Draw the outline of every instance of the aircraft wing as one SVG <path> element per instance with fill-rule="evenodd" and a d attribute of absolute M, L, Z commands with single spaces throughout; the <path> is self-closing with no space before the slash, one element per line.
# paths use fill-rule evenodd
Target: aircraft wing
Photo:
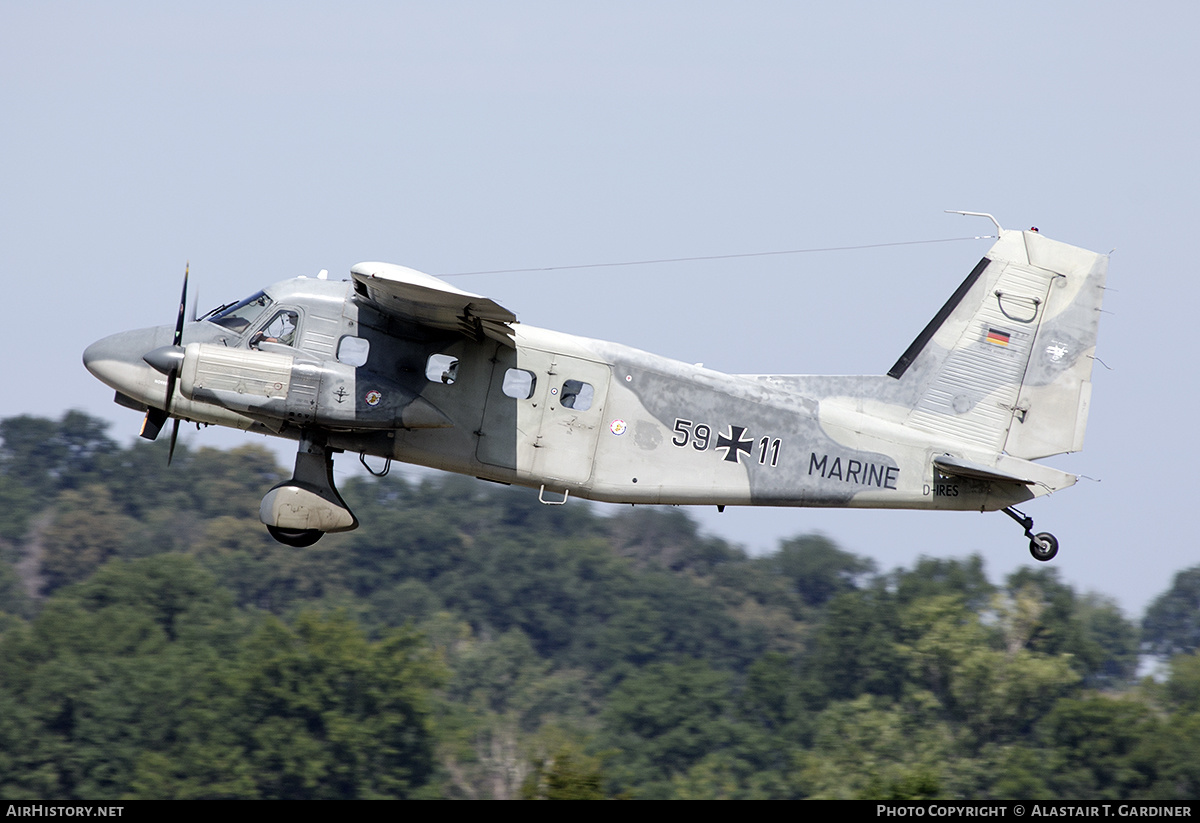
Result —
<path fill-rule="evenodd" d="M 433 276 L 399 265 L 377 262 L 363 262 L 352 267 L 351 272 L 356 293 L 387 314 L 428 327 L 459 332 L 476 341 L 488 337 L 510 346 L 514 345 L 512 324 L 518 323 L 515 314 L 488 298 L 458 289 Z"/>

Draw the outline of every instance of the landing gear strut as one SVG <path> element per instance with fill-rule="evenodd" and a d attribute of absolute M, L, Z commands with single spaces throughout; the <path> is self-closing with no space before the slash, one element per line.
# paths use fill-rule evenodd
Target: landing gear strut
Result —
<path fill-rule="evenodd" d="M 1004 513 L 1008 515 L 1023 527 L 1025 535 L 1030 539 L 1029 547 L 1032 558 L 1044 562 L 1053 559 L 1058 551 L 1058 542 L 1056 537 L 1047 531 L 1036 534 L 1032 534 L 1033 519 L 1011 506 L 1003 509 Z"/>
<path fill-rule="evenodd" d="M 327 532 L 348 531 L 358 527 L 358 522 L 336 490 L 332 474 L 333 460 L 323 438 L 312 434 L 305 434 L 301 439 L 292 477 L 272 488 L 263 499 L 260 508 L 260 518 L 274 539 L 286 545 L 302 548 L 313 545 Z"/>

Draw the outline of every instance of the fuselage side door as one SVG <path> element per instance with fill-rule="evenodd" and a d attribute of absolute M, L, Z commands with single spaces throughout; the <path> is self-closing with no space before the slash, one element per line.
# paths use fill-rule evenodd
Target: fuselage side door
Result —
<path fill-rule="evenodd" d="M 523 434 L 537 425 L 534 419 L 535 411 L 540 421 L 540 400 L 534 396 L 539 389 L 537 376 L 531 371 L 519 368 L 516 350 L 497 343 L 483 415 L 477 434 L 476 457 L 482 463 L 511 470 L 525 476 L 532 470 L 532 454 L 523 467 L 518 464 L 518 442 L 526 440 Z"/>
<path fill-rule="evenodd" d="M 532 350 L 531 354 L 545 361 L 546 388 L 543 410 L 534 443 L 533 472 L 535 477 L 574 483 L 585 483 L 591 476 L 598 440 L 601 431 L 611 369 L 608 365 L 555 353 Z"/>
<path fill-rule="evenodd" d="M 585 483 L 591 476 L 596 448 L 603 421 L 603 413 L 611 370 L 606 364 L 537 349 L 500 347 L 495 364 L 476 455 L 481 462 L 514 469 L 520 477 L 531 480 Z"/>

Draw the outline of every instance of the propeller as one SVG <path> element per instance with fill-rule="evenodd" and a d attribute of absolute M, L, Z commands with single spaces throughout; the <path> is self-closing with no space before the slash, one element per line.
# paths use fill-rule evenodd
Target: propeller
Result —
<path fill-rule="evenodd" d="M 176 382 L 184 357 L 184 351 L 180 344 L 185 322 L 188 278 L 190 262 L 185 267 L 185 274 L 172 344 L 154 349 L 142 357 L 146 362 L 167 377 L 165 407 L 161 409 L 152 407 L 148 410 L 139 435 L 146 439 L 155 440 L 169 416 Z M 174 419 L 168 454 L 168 466 L 171 462 L 177 441 L 180 421 L 178 417 Z"/>

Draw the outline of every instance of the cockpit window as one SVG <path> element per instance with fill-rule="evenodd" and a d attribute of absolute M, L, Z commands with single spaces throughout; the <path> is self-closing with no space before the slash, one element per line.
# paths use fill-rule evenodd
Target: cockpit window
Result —
<path fill-rule="evenodd" d="M 210 313 L 204 319 L 229 329 L 237 334 L 241 334 L 256 320 L 262 315 L 271 302 L 264 292 L 260 291 L 255 294 L 235 304 L 219 308 Z"/>
<path fill-rule="evenodd" d="M 258 344 L 264 342 L 276 343 L 288 346 L 294 346 L 299 315 L 296 311 L 284 310 L 276 313 L 268 323 L 252 335 L 250 342 L 251 348 L 258 348 Z"/>

